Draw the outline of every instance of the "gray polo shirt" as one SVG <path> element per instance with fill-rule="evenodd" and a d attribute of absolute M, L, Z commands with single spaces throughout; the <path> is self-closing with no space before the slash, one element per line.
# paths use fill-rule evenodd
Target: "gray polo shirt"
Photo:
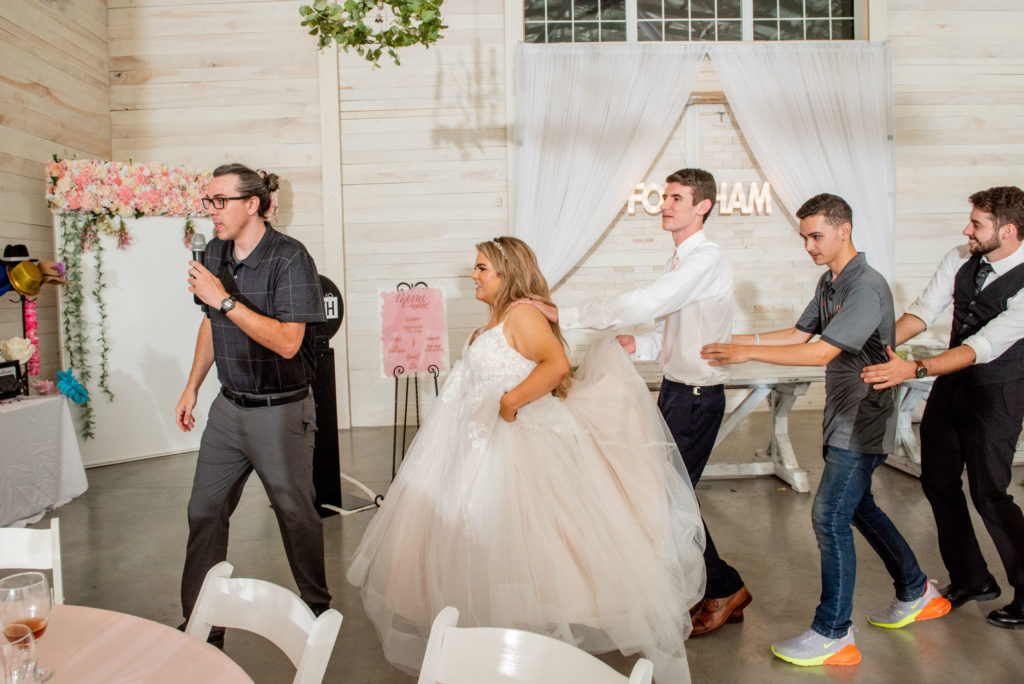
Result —
<path fill-rule="evenodd" d="M 890 289 L 884 278 L 867 264 L 864 254 L 859 252 L 833 281 L 831 270 L 823 274 L 817 285 L 814 299 L 809 303 L 796 325 L 797 330 L 820 335 L 821 339 L 843 350 L 826 366 L 826 399 L 823 424 L 823 445 L 865 453 L 876 454 L 889 453 L 893 447 L 896 424 L 895 398 L 897 389 L 875 390 L 859 377 L 865 366 L 882 363 L 888 360 L 885 345 L 894 345 L 894 307 Z"/>
<path fill-rule="evenodd" d="M 213 239 L 207 247 L 203 264 L 219 277 L 229 294 L 257 313 L 282 322 L 303 322 L 307 324 L 306 333 L 299 352 L 289 360 L 256 342 L 219 310 L 203 305 L 202 309 L 210 319 L 217 372 L 221 384 L 232 391 L 254 394 L 277 394 L 301 389 L 310 385 L 315 369 L 310 325 L 325 321 L 323 300 L 316 268 L 310 255 L 300 241 L 275 230 L 266 222 L 266 232 L 258 244 L 246 258 L 240 261 L 235 258 L 233 242 Z"/>

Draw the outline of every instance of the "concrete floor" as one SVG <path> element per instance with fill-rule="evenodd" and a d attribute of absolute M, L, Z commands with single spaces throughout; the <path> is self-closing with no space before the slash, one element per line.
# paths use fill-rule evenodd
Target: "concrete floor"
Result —
<path fill-rule="evenodd" d="M 809 681 L 1009 683 L 1024 682 L 1024 631 L 1001 630 L 984 622 L 986 613 L 1005 604 L 1012 596 L 983 604 L 969 603 L 944 618 L 899 630 L 881 630 L 866 623 L 868 609 L 887 605 L 894 592 L 882 564 L 858 535 L 856 544 L 860 561 L 853 614 L 863 661 L 855 667 L 796 668 L 770 656 L 769 642 L 796 635 L 809 626 L 820 590 L 818 555 L 810 523 L 811 494 L 797 494 L 776 478 L 704 481 L 698 489 L 703 511 L 722 555 L 740 571 L 755 598 L 743 622 L 686 643 L 693 682 L 805 682 Z M 173 626 L 181 622 L 178 587 L 187 530 L 185 514 L 195 459 L 193 453 L 88 470 L 90 488 L 83 496 L 52 513 L 61 519 L 66 602 L 127 612 Z M 344 620 L 325 682 L 352 684 L 408 683 L 415 680 L 391 668 L 383 657 L 375 634 L 364 615 L 358 592 L 343 579 L 350 558 L 373 512 L 324 520 L 328 582 Z M 249 483 L 233 519 L 229 556 L 238 576 L 263 578 L 294 589 L 275 520 L 259 481 L 254 476 Z M 933 517 L 915 478 L 885 466 L 875 476 L 875 497 L 908 539 L 926 573 L 944 584 L 947 578 L 936 547 Z M 364 428 L 341 432 L 342 469 L 381 493 L 390 475 L 391 428 Z M 259 683 L 290 682 L 294 671 L 284 655 L 258 637 L 242 632 L 228 632 L 225 650 Z M 802 466 L 808 470 L 813 487 L 820 477 L 820 412 L 794 412 L 790 430 Z M 762 445 L 767 431 L 767 415 L 754 414 L 714 452 L 713 461 L 741 461 Z M 990 540 L 977 519 L 975 524 L 994 575 L 1006 591 L 1005 575 Z M 1024 503 L 1024 468 L 1016 467 L 1011 494 Z M 628 672 L 634 659 L 610 653 L 602 658 L 621 671 Z M 33 526 L 48 527 L 46 518 Z"/>

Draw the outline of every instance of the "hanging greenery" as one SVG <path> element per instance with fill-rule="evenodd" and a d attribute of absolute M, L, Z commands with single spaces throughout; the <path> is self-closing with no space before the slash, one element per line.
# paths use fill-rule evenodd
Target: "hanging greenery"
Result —
<path fill-rule="evenodd" d="M 397 64 L 401 64 L 395 49 L 420 44 L 428 47 L 442 37 L 441 31 L 448 27 L 443 24 L 439 8 L 444 0 L 346 0 L 342 3 L 317 0 L 312 4 L 300 6 L 299 11 L 303 18 L 301 25 L 309 28 L 309 34 L 318 36 L 318 48 L 328 47 L 334 42 L 347 52 L 351 48 L 378 68 L 379 60 L 384 50 Z"/>
<path fill-rule="evenodd" d="M 162 216 L 181 216 L 185 219 L 183 242 L 188 245 L 194 232 L 192 214 L 202 214 L 201 197 L 210 175 L 208 171 L 195 172 L 179 167 L 94 160 L 60 160 L 55 156 L 47 166 L 47 201 L 52 212 L 58 214 L 61 232 L 58 254 L 65 266 L 68 283 L 63 290 L 61 311 L 63 338 L 69 373 L 73 373 L 83 387 L 80 397 L 82 437 L 88 439 L 94 436 L 93 410 L 87 389 L 96 366 L 99 388 L 111 401 L 114 397 L 109 385 L 109 356 L 111 347 L 108 337 L 108 317 L 104 294 L 107 281 L 104 270 L 104 240 L 112 240 L 118 249 L 127 249 L 132 241 L 124 221 L 125 217 Z M 85 313 L 86 294 L 94 304 L 98 319 L 93 343 Z M 95 284 L 87 294 L 83 281 L 85 273 L 84 260 L 91 253 Z"/>

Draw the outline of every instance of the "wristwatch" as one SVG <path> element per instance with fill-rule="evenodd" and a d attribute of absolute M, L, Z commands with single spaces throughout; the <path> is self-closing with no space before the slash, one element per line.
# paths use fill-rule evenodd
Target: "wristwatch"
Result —
<path fill-rule="evenodd" d="M 220 305 L 220 313 L 226 314 L 234 308 L 236 301 L 233 297 L 230 296 L 224 299 L 223 299 Z"/>
<path fill-rule="evenodd" d="M 924 365 L 923 361 L 919 360 L 915 360 L 916 368 L 915 373 L 915 377 L 918 379 L 925 378 L 928 374 L 928 370 Z"/>

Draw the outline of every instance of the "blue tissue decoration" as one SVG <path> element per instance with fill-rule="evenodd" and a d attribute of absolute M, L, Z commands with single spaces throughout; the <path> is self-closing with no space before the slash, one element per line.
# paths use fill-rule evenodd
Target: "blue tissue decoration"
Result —
<path fill-rule="evenodd" d="M 70 368 L 67 371 L 57 372 L 57 388 L 71 400 L 76 404 L 83 404 L 89 400 L 88 392 L 74 376 Z"/>

